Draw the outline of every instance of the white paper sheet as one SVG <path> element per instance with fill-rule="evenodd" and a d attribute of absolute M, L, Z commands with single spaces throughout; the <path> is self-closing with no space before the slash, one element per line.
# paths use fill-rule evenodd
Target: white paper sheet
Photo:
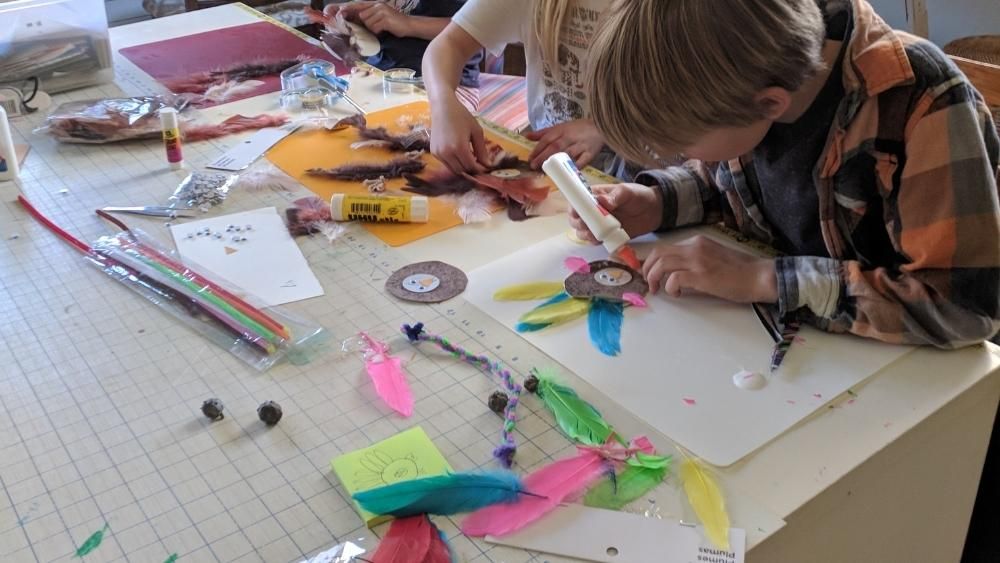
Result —
<path fill-rule="evenodd" d="M 714 465 L 729 466 L 775 438 L 818 409 L 911 350 L 910 347 L 887 345 L 847 335 L 831 335 L 805 326 L 800 334 L 804 341 L 793 345 L 780 370 L 759 391 L 736 388 L 732 376 L 743 369 L 767 374 L 773 343 L 748 305 L 731 304 L 710 297 L 686 297 L 674 300 L 662 294 L 648 297 L 649 309 L 626 308 L 622 334 L 622 353 L 617 357 L 607 357 L 589 343 L 586 318 L 524 335 L 529 342 L 662 433 Z M 504 286 L 535 281 L 562 281 L 568 274 L 562 261 L 573 254 L 591 260 L 608 258 L 603 248 L 579 245 L 560 235 L 472 271 L 464 298 L 511 329 L 519 316 L 541 302 L 496 302 L 491 298 L 494 291 Z M 692 233 L 673 233 L 667 240 L 679 241 Z M 641 256 L 647 252 L 649 242 L 634 245 Z"/>
<path fill-rule="evenodd" d="M 732 527 L 729 531 L 729 550 L 722 550 L 715 547 L 706 539 L 700 526 L 682 524 L 676 520 L 661 519 L 625 512 L 591 508 L 580 505 L 565 505 L 557 508 L 543 519 L 513 534 L 498 538 L 487 535 L 486 542 L 601 563 L 636 562 L 680 563 L 710 562 L 727 563 L 744 563 L 746 531 Z"/>
<path fill-rule="evenodd" d="M 324 295 L 323 289 L 274 207 L 255 210 L 173 225 L 171 231 L 181 259 L 193 261 L 258 298 L 268 307 Z M 228 225 L 240 226 L 241 232 L 227 232 Z M 232 240 L 234 236 L 245 236 L 248 240 L 239 242 Z M 212 232 L 208 235 L 196 235 L 207 227 Z M 220 233 L 222 238 L 215 238 L 214 233 Z M 247 224 L 253 228 L 246 232 Z"/>

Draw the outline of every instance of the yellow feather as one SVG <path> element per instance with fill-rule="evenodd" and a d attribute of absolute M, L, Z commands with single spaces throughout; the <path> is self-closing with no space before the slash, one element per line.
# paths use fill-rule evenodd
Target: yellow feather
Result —
<path fill-rule="evenodd" d="M 553 297 L 565 289 L 563 282 L 535 282 L 504 287 L 496 291 L 492 298 L 497 301 L 521 301 L 547 299 Z"/>
<path fill-rule="evenodd" d="M 519 322 L 536 325 L 555 325 L 567 322 L 585 315 L 588 313 L 590 306 L 590 301 L 586 299 L 571 298 L 552 304 L 539 307 L 526 313 L 520 317 Z"/>
<path fill-rule="evenodd" d="M 726 550 L 730 548 L 728 533 L 730 523 L 722 492 L 718 484 L 703 464 L 697 460 L 686 455 L 679 468 L 679 476 L 688 500 L 702 524 L 708 538 L 717 548 Z"/>

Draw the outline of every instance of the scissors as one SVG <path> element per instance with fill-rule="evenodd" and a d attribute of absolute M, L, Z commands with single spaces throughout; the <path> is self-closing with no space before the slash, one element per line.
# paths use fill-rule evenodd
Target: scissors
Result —
<path fill-rule="evenodd" d="M 180 217 L 188 218 L 194 216 L 192 208 L 186 208 L 163 206 L 142 206 L 118 207 L 113 206 L 101 208 L 103 211 L 111 213 L 125 213 L 148 216 L 159 217 L 167 217 L 171 218 Z"/>

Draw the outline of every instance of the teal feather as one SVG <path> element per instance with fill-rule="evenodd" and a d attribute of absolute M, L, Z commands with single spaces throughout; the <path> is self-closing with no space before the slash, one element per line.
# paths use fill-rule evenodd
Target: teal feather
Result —
<path fill-rule="evenodd" d="M 593 345 L 604 354 L 610 356 L 617 356 L 621 349 L 620 339 L 624 315 L 624 304 L 620 302 L 614 302 L 598 298 L 594 298 L 592 303 L 588 317 L 589 336 Z"/>
<path fill-rule="evenodd" d="M 521 480 L 516 474 L 504 471 L 456 473 L 404 481 L 354 494 L 353 498 L 365 510 L 376 514 L 403 517 L 421 514 L 449 515 L 474 511 L 494 504 L 515 502 L 524 490 Z"/>
<path fill-rule="evenodd" d="M 520 322 L 515 326 L 515 330 L 520 333 L 527 332 L 532 332 L 539 331 L 552 325 L 547 323 L 543 324 L 539 324 Z M 560 293 L 542 303 L 533 309 L 536 309 L 561 302 L 569 299 L 569 295 L 564 292 L 560 292 Z"/>

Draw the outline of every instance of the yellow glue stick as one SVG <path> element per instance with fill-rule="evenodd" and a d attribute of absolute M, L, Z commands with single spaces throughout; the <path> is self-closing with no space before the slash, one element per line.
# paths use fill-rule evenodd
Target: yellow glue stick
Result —
<path fill-rule="evenodd" d="M 343 221 L 356 220 L 366 222 L 397 223 L 426 223 L 429 219 L 429 204 L 427 196 L 393 196 L 334 194 L 331 199 L 331 218 L 335 221 Z"/>

